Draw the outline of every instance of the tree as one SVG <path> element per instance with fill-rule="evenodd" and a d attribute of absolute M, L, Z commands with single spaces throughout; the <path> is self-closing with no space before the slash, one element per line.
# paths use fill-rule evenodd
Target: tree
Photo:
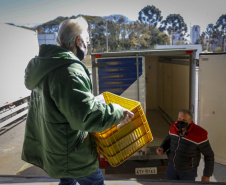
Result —
<path fill-rule="evenodd" d="M 152 5 L 153 6 L 149 6 L 149 5 L 145 7 L 139 12 L 139 14 L 138 19 L 140 23 L 143 23 L 148 25 L 152 25 L 156 28 L 158 24 L 159 23 L 161 22 L 163 17 L 161 15 L 161 11 L 159 9 Z"/>
<path fill-rule="evenodd" d="M 103 18 L 94 16 L 88 16 L 90 17 L 86 17 L 86 19 L 89 23 L 90 27 L 90 36 L 92 48 L 92 52 L 102 52 L 106 50 L 106 37 L 105 32 L 106 34 L 105 20 Z"/>
<path fill-rule="evenodd" d="M 146 35 L 146 38 L 148 42 L 149 47 L 151 47 L 152 43 L 150 42 L 152 42 L 151 38 L 152 38 L 154 33 L 153 32 L 154 28 L 158 27 L 158 25 L 161 21 L 162 20 L 161 11 L 153 5 L 151 6 L 150 7 L 149 5 L 145 7 L 139 12 L 138 21 L 143 24 L 148 26 L 149 30 L 149 33 L 146 33 L 150 35 L 151 36 Z"/>
<path fill-rule="evenodd" d="M 184 37 L 187 32 L 187 25 L 184 21 L 183 17 L 179 14 L 171 14 L 166 17 L 166 20 L 162 21 L 162 26 L 161 24 L 160 30 L 162 31 L 166 30 L 167 31 L 170 36 L 171 34 L 172 40 L 172 45 L 174 39 L 177 35 L 179 40 L 184 40 Z"/>
<path fill-rule="evenodd" d="M 161 45 L 165 44 L 169 44 L 170 42 L 168 35 L 165 34 L 159 31 L 159 29 L 155 28 L 152 25 L 151 30 L 152 34 L 151 36 L 149 28 L 147 25 L 143 24 L 138 21 L 134 22 L 134 23 L 129 25 L 128 33 L 129 37 L 130 49 L 142 49 L 155 48 L 153 47 L 157 44 L 161 44 Z"/>
<path fill-rule="evenodd" d="M 200 44 L 201 43 L 201 39 L 197 39 L 195 42 L 195 44 Z"/>
<path fill-rule="evenodd" d="M 214 51 L 216 48 L 221 48 L 222 49 L 223 48 L 222 43 L 222 35 L 221 31 L 218 31 L 220 30 L 215 27 L 217 26 L 213 27 L 215 28 L 213 34 L 213 39 L 214 49 L 213 47 Z"/>
<path fill-rule="evenodd" d="M 206 32 L 205 33 L 208 39 L 207 42 L 208 43 L 207 46 L 207 50 L 210 51 L 211 51 L 212 47 L 211 46 L 213 43 L 214 42 L 213 37 L 214 30 L 215 28 L 213 24 L 208 24 L 206 30 Z"/>
<path fill-rule="evenodd" d="M 212 52 L 216 53 L 220 53 L 222 51 L 221 47 L 218 47 Z"/>
<path fill-rule="evenodd" d="M 152 45 L 154 48 L 154 45 L 168 45 L 170 44 L 170 40 L 168 35 L 164 33 L 163 34 L 160 30 L 156 29 L 155 28 L 154 33 L 152 39 Z"/>
<path fill-rule="evenodd" d="M 120 17 L 117 22 L 118 28 L 118 33 L 119 31 L 118 36 L 118 42 L 120 46 L 118 49 L 120 50 L 124 49 L 122 46 L 125 41 L 126 32 L 125 29 L 125 19 L 124 17 Z"/>
<path fill-rule="evenodd" d="M 119 42 L 119 37 L 120 33 L 119 29 L 119 25 L 113 21 L 108 20 L 107 22 L 108 26 L 108 41 L 109 39 L 108 43 L 110 43 L 109 46 L 109 51 L 116 51 L 118 50 Z"/>
<path fill-rule="evenodd" d="M 222 39 L 222 51 L 224 51 L 224 44 L 226 33 L 226 14 L 224 14 L 220 16 L 216 23 L 216 28 L 219 28 L 221 33 Z"/>
<path fill-rule="evenodd" d="M 205 41 L 207 41 L 206 37 L 206 33 L 204 32 L 203 31 L 200 37 L 200 43 L 202 46 L 202 51 L 208 50 L 207 49 L 207 42 Z"/>

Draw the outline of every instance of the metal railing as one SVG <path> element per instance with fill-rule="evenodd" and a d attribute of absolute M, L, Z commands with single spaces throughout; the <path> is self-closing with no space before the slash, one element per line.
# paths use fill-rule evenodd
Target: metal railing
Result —
<path fill-rule="evenodd" d="M 20 120 L 26 117 L 28 110 L 28 105 L 30 98 L 30 96 L 27 96 L 27 97 L 19 99 L 19 100 L 9 103 L 8 103 L 0 108 L 0 134 L 6 130 L 8 129 L 5 127 L 11 127 L 15 125 Z"/>

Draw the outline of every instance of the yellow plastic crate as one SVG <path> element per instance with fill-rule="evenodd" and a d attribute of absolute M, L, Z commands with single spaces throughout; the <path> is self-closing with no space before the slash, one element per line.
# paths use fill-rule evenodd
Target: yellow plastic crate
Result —
<path fill-rule="evenodd" d="M 121 128 L 117 130 L 117 125 L 114 125 L 108 129 L 100 133 L 96 133 L 93 134 L 97 144 L 97 149 L 100 154 L 105 157 L 106 160 L 114 167 L 115 167 L 121 164 L 139 150 L 153 140 L 153 137 L 148 124 L 147 120 L 140 103 L 136 101 L 125 98 L 108 92 L 104 92 L 103 94 L 106 104 L 113 103 L 118 104 L 134 113 L 133 119 L 127 124 Z"/>

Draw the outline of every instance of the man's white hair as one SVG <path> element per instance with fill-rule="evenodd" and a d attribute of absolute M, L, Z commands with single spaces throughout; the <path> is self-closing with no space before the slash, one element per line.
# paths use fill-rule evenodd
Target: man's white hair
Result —
<path fill-rule="evenodd" d="M 62 22 L 59 27 L 58 35 L 56 39 L 56 44 L 66 49 L 70 50 L 71 46 L 72 48 L 74 44 L 77 36 L 80 36 L 83 32 L 88 30 L 88 24 L 86 20 L 82 17 L 79 17 L 75 19 L 68 19 Z"/>

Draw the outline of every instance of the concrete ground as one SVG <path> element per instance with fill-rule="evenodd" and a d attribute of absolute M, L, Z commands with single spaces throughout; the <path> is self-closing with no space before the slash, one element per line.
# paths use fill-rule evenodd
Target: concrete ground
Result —
<path fill-rule="evenodd" d="M 41 169 L 27 163 L 26 163 L 20 159 L 24 134 L 24 132 L 25 122 L 23 122 L 18 125 L 0 136 L 0 175 L 30 175 L 35 176 L 33 175 L 42 176 L 47 176 L 47 174 Z M 225 184 L 226 184 L 226 166 L 219 164 L 215 163 L 214 169 L 214 173 L 210 180 L 213 182 L 221 182 Z M 141 184 L 145 184 L 144 182 L 134 181 L 135 180 L 129 181 L 128 180 L 129 179 L 134 179 L 138 178 L 138 177 L 134 175 L 126 176 L 121 175 L 106 176 L 108 175 L 104 176 L 109 179 L 110 178 L 115 178 L 119 179 L 126 178 L 127 180 L 127 181 L 106 180 L 106 185 L 121 184 L 128 184 L 128 182 L 133 185 Z M 201 180 L 202 173 L 204 166 L 203 161 L 202 159 L 199 167 L 198 170 L 198 176 L 196 180 L 199 181 Z M 57 182 L 53 182 L 51 183 L 46 183 L 49 184 L 57 184 Z M 165 180 L 164 175 L 161 179 L 161 180 Z M 147 182 L 146 184 L 151 184 Z M 31 184 L 35 184 L 33 183 L 28 183 Z"/>

